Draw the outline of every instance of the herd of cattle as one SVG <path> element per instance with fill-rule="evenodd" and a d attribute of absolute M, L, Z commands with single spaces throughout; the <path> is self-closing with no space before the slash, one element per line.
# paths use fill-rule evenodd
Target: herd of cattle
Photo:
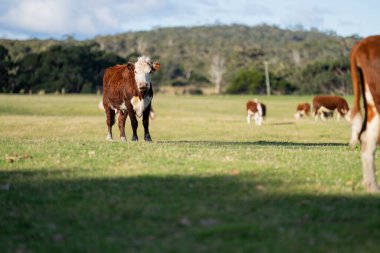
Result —
<path fill-rule="evenodd" d="M 337 96 L 315 96 L 313 99 L 313 104 L 314 116 L 317 121 L 320 117 L 323 121 L 327 118 L 333 117 L 335 110 L 338 114 L 337 119 L 339 121 L 341 116 L 350 122 L 350 112 L 349 107 L 347 102 L 344 98 Z M 247 115 L 247 122 L 250 126 L 252 116 L 256 125 L 261 126 L 266 115 L 266 105 L 262 103 L 257 100 L 251 101 L 251 100 L 246 103 Z M 311 107 L 309 103 L 305 102 L 297 105 L 296 112 L 294 116 L 296 120 L 306 116 L 310 116 L 310 111 Z"/>
<path fill-rule="evenodd" d="M 345 99 L 337 96 L 316 96 L 313 100 L 314 117 L 324 120 L 336 111 L 338 119 L 342 117 L 351 122 L 352 130 L 350 145 L 354 146 L 359 140 L 361 144 L 361 156 L 363 172 L 363 184 L 369 192 L 380 192 L 376 179 L 375 164 L 375 156 L 376 146 L 379 141 L 380 121 L 380 36 L 371 36 L 357 43 L 352 49 L 350 55 L 350 63 L 354 97 L 354 104 L 351 112 Z M 108 132 L 107 139 L 112 141 L 112 127 L 115 123 L 115 114 L 119 114 L 118 123 L 121 141 L 125 141 L 125 122 L 128 115 L 130 117 L 133 132 L 132 141 L 138 141 L 137 130 L 138 122 L 136 117 L 142 117 L 145 141 L 152 141 L 149 131 L 149 117 L 154 116 L 151 104 L 153 93 L 151 82 L 151 74 L 158 70 L 161 65 L 157 62 L 152 63 L 148 57 L 144 56 L 138 58 L 137 62 L 114 66 L 107 69 L 104 74 L 103 81 L 103 98 L 102 105 L 105 110 L 107 120 Z M 266 112 L 266 106 L 258 101 L 248 101 L 246 105 L 247 113 L 247 123 L 250 124 L 252 116 L 256 125 L 262 125 Z M 304 116 L 309 116 L 311 108 L 310 103 L 302 103 L 297 106 L 297 111 L 295 115 L 297 119 Z M 364 115 L 362 115 L 360 102 L 362 96 Z"/>

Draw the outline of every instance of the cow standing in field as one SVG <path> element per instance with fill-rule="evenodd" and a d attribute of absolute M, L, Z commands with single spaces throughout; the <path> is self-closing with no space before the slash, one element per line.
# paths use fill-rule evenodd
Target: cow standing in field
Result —
<path fill-rule="evenodd" d="M 350 112 L 349 107 L 347 102 L 344 98 L 337 96 L 315 96 L 313 100 L 313 104 L 314 114 L 316 121 L 321 116 L 322 120 L 326 120 L 326 119 L 325 115 L 328 114 L 333 113 L 336 109 L 337 113 L 337 120 L 339 121 L 341 116 L 345 118 L 348 121 L 350 121 Z"/>
<path fill-rule="evenodd" d="M 299 119 L 304 116 L 305 116 L 305 115 L 309 117 L 310 108 L 310 104 L 308 103 L 302 103 L 298 104 L 296 111 L 296 114 L 294 115 L 295 119 Z"/>
<path fill-rule="evenodd" d="M 251 122 L 251 117 L 253 116 L 256 125 L 261 126 L 266 115 L 266 106 L 262 103 L 261 103 L 256 100 L 254 101 L 249 101 L 246 103 L 247 115 L 247 122 L 249 126 Z"/>
<path fill-rule="evenodd" d="M 144 128 L 144 137 L 145 141 L 152 141 L 149 131 L 149 117 L 151 113 L 151 103 L 153 96 L 153 91 L 151 81 L 151 74 L 159 69 L 160 65 L 159 63 L 151 63 L 150 59 L 145 56 L 140 56 L 135 64 L 131 63 L 121 65 L 117 65 L 106 69 L 103 78 L 103 105 L 106 113 L 108 130 L 107 140 L 112 140 L 112 127 L 115 122 L 115 114 L 119 112 L 118 124 L 120 132 L 120 137 L 122 141 L 126 141 L 125 132 L 125 122 L 128 115 L 129 115 L 133 132 L 132 141 L 138 141 L 137 131 L 138 123 L 136 116 L 144 118 L 142 120 Z"/>
<path fill-rule="evenodd" d="M 354 95 L 354 102 L 352 112 L 352 134 L 350 144 L 353 147 L 359 139 L 361 142 L 361 155 L 363 174 L 363 183 L 367 190 L 371 192 L 380 192 L 380 189 L 377 183 L 375 168 L 375 156 L 376 146 L 379 142 L 380 120 L 379 112 L 380 108 L 380 36 L 371 36 L 361 41 L 352 48 L 350 56 L 350 63 Z M 364 120 L 362 116 L 360 106 L 360 99 L 361 95 L 363 96 Z"/>

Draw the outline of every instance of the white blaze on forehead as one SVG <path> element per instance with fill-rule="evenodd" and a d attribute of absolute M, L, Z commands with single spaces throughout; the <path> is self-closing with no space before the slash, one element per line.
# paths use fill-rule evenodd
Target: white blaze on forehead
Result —
<path fill-rule="evenodd" d="M 151 76 L 152 67 L 151 62 L 149 57 L 145 56 L 140 56 L 135 64 L 135 79 L 138 86 L 140 88 L 142 84 L 146 84 L 146 85 L 148 89 L 150 88 Z"/>

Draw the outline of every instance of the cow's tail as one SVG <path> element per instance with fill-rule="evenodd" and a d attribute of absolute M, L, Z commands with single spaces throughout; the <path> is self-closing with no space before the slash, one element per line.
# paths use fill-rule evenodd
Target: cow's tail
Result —
<path fill-rule="evenodd" d="M 153 109 L 153 106 L 152 108 L 151 106 L 149 115 L 150 119 L 154 120 L 156 117 L 156 115 Z"/>
<path fill-rule="evenodd" d="M 101 100 L 98 105 L 98 108 L 101 110 L 105 110 L 103 103 L 103 101 Z"/>
<path fill-rule="evenodd" d="M 352 132 L 350 144 L 353 148 L 360 139 L 360 136 L 363 131 L 365 131 L 366 127 L 367 112 L 366 107 L 367 109 L 367 104 L 365 96 L 364 78 L 362 70 L 358 65 L 355 53 L 355 50 L 352 50 L 350 58 L 350 65 L 353 85 L 354 101 L 352 110 L 351 115 L 351 120 Z M 363 97 L 364 117 L 363 121 L 360 105 L 360 99 L 361 95 Z"/>

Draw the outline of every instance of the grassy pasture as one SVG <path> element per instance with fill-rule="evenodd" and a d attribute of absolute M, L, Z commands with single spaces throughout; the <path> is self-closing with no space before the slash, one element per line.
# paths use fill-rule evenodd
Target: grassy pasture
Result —
<path fill-rule="evenodd" d="M 379 214 L 380 200 L 378 196 L 365 193 L 361 185 L 361 173 L 358 148 L 352 150 L 346 146 L 350 133 L 349 123 L 342 121 L 316 122 L 312 119 L 293 120 L 297 102 L 311 101 L 311 97 L 260 97 L 268 109 L 268 116 L 262 127 L 246 125 L 245 102 L 253 97 L 241 96 L 201 96 L 197 97 L 157 95 L 153 102 L 157 117 L 151 124 L 152 143 L 131 143 L 131 129 L 127 120 L 127 143 L 118 141 L 119 130 L 114 126 L 114 142 L 106 142 L 105 114 L 97 108 L 100 96 L 18 96 L 0 95 L 0 252 L 379 252 L 380 220 Z M 143 140 L 142 125 L 140 121 L 139 136 Z"/>

